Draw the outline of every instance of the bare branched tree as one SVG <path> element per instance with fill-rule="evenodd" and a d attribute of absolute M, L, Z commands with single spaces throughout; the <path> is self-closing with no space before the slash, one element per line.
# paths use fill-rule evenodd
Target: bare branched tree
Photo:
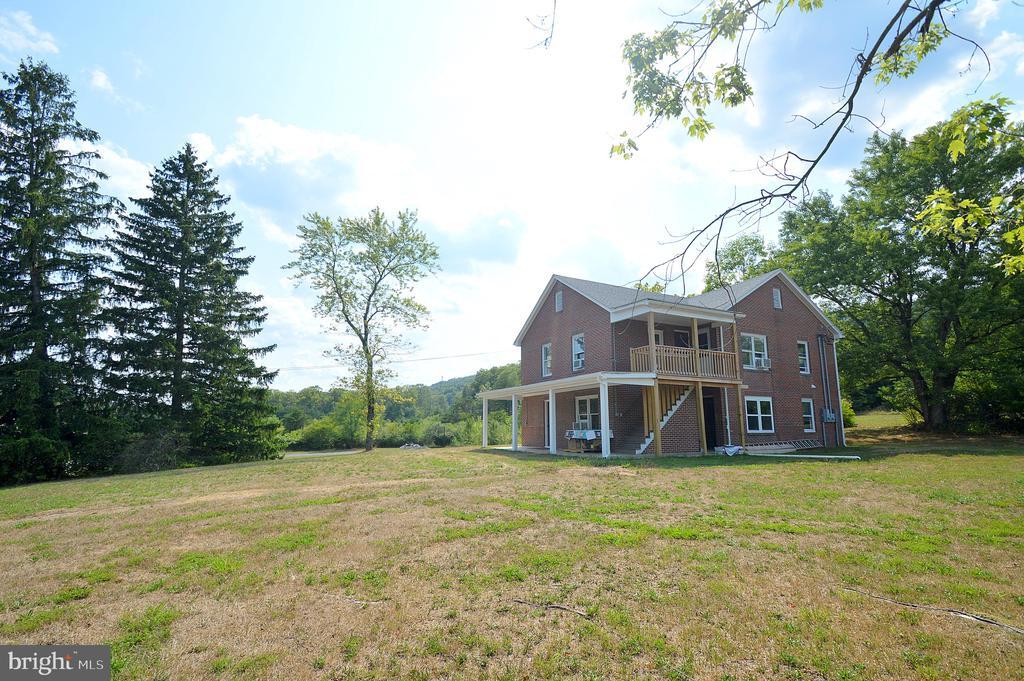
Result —
<path fill-rule="evenodd" d="M 760 35 L 775 28 L 796 9 L 805 13 L 821 8 L 825 0 L 710 0 L 671 18 L 669 25 L 657 32 L 635 34 L 624 43 L 623 56 L 629 68 L 627 82 L 636 113 L 648 119 L 638 134 L 622 133 L 621 140 L 610 149 L 613 156 L 629 158 L 638 150 L 636 139 L 665 120 L 682 123 L 689 135 L 702 140 L 713 127 L 708 111 L 713 104 L 736 108 L 754 97 L 745 64 L 753 44 Z M 737 233 L 757 227 L 761 220 L 808 197 L 808 181 L 841 136 L 858 119 L 881 131 L 881 125 L 858 111 L 857 104 L 870 77 L 882 86 L 895 78 L 910 78 L 921 61 L 949 37 L 961 40 L 973 47 L 967 69 L 981 57 L 990 70 L 989 58 L 979 43 L 951 29 L 950 20 L 969 0 L 901 0 L 887 16 L 883 16 L 853 60 L 840 88 L 837 107 L 820 121 L 797 115 L 823 134 L 823 142 L 809 152 L 789 150 L 761 158 L 757 169 L 765 178 L 765 184 L 755 196 L 737 197 L 707 222 L 669 236 L 678 247 L 674 256 L 652 267 L 645 277 L 660 271 L 659 278 L 668 281 L 681 278 L 698 264 L 709 250 L 713 250 L 712 278 L 723 283 L 717 254 L 728 225 Z"/>

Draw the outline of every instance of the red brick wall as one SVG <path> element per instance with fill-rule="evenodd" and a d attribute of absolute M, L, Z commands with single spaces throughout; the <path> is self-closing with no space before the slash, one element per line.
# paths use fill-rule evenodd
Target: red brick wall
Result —
<path fill-rule="evenodd" d="M 523 338 L 521 346 L 521 366 L 523 383 L 528 384 L 571 376 L 577 374 L 613 370 L 611 331 L 608 311 L 602 308 L 570 288 L 557 282 L 543 302 L 541 309 Z M 585 347 L 585 364 L 583 369 L 573 372 L 571 340 L 576 333 L 584 333 Z M 552 345 L 552 374 L 547 377 L 542 376 L 541 365 L 541 347 L 550 341 Z M 563 293 L 563 310 L 557 314 L 554 309 L 554 293 L 560 289 Z"/>
<path fill-rule="evenodd" d="M 799 439 L 812 439 L 836 446 L 836 424 L 822 423 L 823 387 L 817 335 L 826 335 L 826 365 L 833 408 L 841 418 L 830 331 L 778 277 L 760 288 L 738 304 L 735 310 L 746 316 L 737 323 L 741 333 L 765 334 L 772 367 L 769 371 L 742 370 L 746 396 L 771 396 L 776 430 L 770 434 L 748 434 L 747 441 L 752 444 Z M 639 319 L 609 324 L 607 311 L 557 281 L 523 340 L 521 351 L 523 384 L 605 370 L 630 371 L 629 348 L 647 345 L 647 321 Z M 618 444 L 644 439 L 641 389 L 633 386 L 610 386 L 609 420 L 616 436 L 613 449 L 624 451 Z M 680 454 L 699 452 L 695 390 L 662 431 L 663 453 Z M 705 388 L 704 394 L 714 401 L 718 444 L 739 443 L 739 425 L 745 415 L 737 406 L 735 389 Z M 532 447 L 544 447 L 544 396 L 524 399 L 523 443 Z M 575 396 L 599 392 L 595 389 L 558 394 L 555 432 L 559 449 L 565 447 L 564 431 L 570 428 L 575 417 Z M 586 365 L 580 372 L 571 371 L 571 336 L 583 332 L 586 340 Z M 803 432 L 801 398 L 814 400 L 815 433 Z M 811 374 L 799 373 L 796 340 L 808 342 Z M 545 342 L 552 342 L 552 376 L 541 377 L 540 348 Z M 688 330 L 688 323 L 655 326 L 663 331 L 666 344 L 674 345 L 674 329 Z M 731 326 L 722 328 L 723 350 L 733 351 Z M 563 290 L 563 312 L 554 313 L 554 291 Z M 780 288 L 783 305 L 781 310 L 773 309 L 772 288 Z M 720 346 L 719 329 L 710 327 L 712 349 Z M 725 404 L 729 411 L 730 432 L 726 433 Z"/>
<path fill-rule="evenodd" d="M 766 335 L 771 369 L 766 371 L 743 369 L 743 382 L 749 386 L 744 392 L 744 396 L 766 396 L 772 398 L 775 426 L 774 434 L 748 434 L 747 443 L 769 442 L 798 439 L 812 439 L 822 441 L 828 446 L 836 446 L 836 424 L 823 424 L 821 418 L 824 385 L 818 343 L 818 334 L 826 335 L 826 353 L 825 362 L 833 408 L 839 418 L 840 409 L 833 358 L 834 347 L 830 331 L 780 278 L 776 277 L 751 294 L 737 305 L 735 311 L 747 315 L 737 323 L 740 333 L 753 333 Z M 815 415 L 815 433 L 804 433 L 802 422 L 801 398 L 813 398 Z M 807 341 L 811 374 L 800 374 L 797 355 L 797 340 Z M 772 288 L 781 289 L 782 310 L 773 309 Z"/>

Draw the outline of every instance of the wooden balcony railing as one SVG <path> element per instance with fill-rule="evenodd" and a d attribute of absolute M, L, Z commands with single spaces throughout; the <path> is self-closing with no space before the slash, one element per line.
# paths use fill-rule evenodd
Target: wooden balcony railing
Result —
<path fill-rule="evenodd" d="M 735 354 L 730 352 L 656 345 L 655 350 L 658 374 L 704 378 L 737 379 Z M 650 346 L 630 348 L 630 360 L 631 370 L 637 372 L 652 372 Z"/>

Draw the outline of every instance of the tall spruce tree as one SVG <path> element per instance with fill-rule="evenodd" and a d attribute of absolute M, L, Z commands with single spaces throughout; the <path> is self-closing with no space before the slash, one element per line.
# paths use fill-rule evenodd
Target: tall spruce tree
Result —
<path fill-rule="evenodd" d="M 150 196 L 132 200 L 138 210 L 124 216 L 111 245 L 117 261 L 112 274 L 113 303 L 110 315 L 115 336 L 111 344 L 109 379 L 133 415 L 143 436 L 178 433 L 186 444 L 180 456 L 190 463 L 210 463 L 265 458 L 273 454 L 274 423 L 265 393 L 273 375 L 257 363 L 272 347 L 246 347 L 245 340 L 258 334 L 267 315 L 261 297 L 239 288 L 239 281 L 247 272 L 252 260 L 235 241 L 243 227 L 226 208 L 230 199 L 217 189 L 218 180 L 206 163 L 200 161 L 191 145 L 186 145 L 179 153 L 163 162 L 151 175 Z"/>
<path fill-rule="evenodd" d="M 76 120 L 76 100 L 67 78 L 42 63 L 25 60 L 14 73 L 2 74 L 6 86 L 0 93 L 0 483 L 60 477 L 103 468 L 110 445 L 103 398 L 99 395 L 96 362 L 101 323 L 98 309 L 103 290 L 102 267 L 106 259 L 98 249 L 97 232 L 110 223 L 115 201 L 99 192 L 97 182 L 105 177 L 91 165 L 99 155 L 85 148 L 100 137 Z"/>

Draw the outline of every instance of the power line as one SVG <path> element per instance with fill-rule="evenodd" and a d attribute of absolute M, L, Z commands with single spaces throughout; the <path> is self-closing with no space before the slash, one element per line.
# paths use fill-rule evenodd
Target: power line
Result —
<path fill-rule="evenodd" d="M 499 354 L 505 351 L 491 351 L 489 352 L 469 353 L 452 355 L 392 360 L 388 363 L 398 364 L 440 360 L 447 359 L 473 357 Z M 336 363 L 328 365 L 317 365 L 295 366 L 270 368 L 271 371 L 276 371 L 310 370 L 323 369 L 344 369 L 342 365 Z"/>

